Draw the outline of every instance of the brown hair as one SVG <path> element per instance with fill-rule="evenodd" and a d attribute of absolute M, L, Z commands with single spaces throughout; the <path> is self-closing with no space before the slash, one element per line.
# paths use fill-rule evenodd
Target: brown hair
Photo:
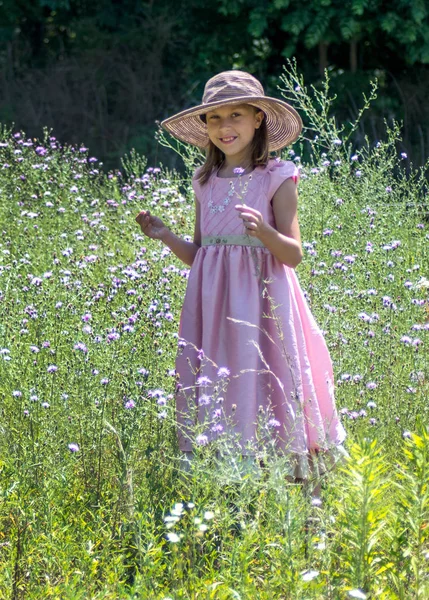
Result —
<path fill-rule="evenodd" d="M 251 143 L 250 156 L 253 167 L 262 166 L 266 166 L 269 159 L 269 152 L 268 133 L 265 115 L 259 128 L 255 130 L 255 134 Z M 198 176 L 198 182 L 203 185 L 207 183 L 214 169 L 218 168 L 225 159 L 224 153 L 209 140 L 206 152 L 206 161 L 200 169 Z M 202 120 L 205 122 L 205 115 L 201 115 Z M 256 111 L 261 110 L 254 107 Z"/>

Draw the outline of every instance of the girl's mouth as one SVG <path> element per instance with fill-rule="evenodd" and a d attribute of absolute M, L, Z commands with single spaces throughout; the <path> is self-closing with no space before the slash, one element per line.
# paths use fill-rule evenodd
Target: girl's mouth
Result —
<path fill-rule="evenodd" d="M 229 144 L 235 141 L 236 137 L 232 136 L 230 136 L 226 137 L 220 138 L 220 141 L 224 144 Z"/>

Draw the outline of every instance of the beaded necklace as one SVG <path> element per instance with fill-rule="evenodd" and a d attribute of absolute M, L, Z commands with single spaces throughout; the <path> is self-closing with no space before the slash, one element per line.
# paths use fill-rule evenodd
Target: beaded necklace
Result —
<path fill-rule="evenodd" d="M 241 184 L 241 180 L 242 172 L 240 172 L 238 177 L 234 179 L 239 181 L 240 186 L 240 190 L 241 194 L 235 190 L 235 182 L 231 179 L 229 183 L 230 188 L 227 195 L 220 204 L 215 204 L 212 199 L 213 185 L 213 180 L 217 175 L 222 165 L 222 163 L 218 168 L 215 174 L 211 179 L 210 184 L 210 198 L 208 204 L 211 214 L 219 213 L 223 212 L 230 203 L 235 194 L 238 199 L 244 203 L 244 199 L 246 195 L 248 190 L 248 186 L 254 175 L 250 174 L 248 179 L 242 188 Z"/>

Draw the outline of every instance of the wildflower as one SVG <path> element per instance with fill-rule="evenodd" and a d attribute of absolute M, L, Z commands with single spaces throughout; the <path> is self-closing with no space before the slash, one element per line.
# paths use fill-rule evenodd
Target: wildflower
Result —
<path fill-rule="evenodd" d="M 202 434 L 201 434 L 196 437 L 196 444 L 200 446 L 206 446 L 208 443 L 208 438 L 206 435 Z"/>
<path fill-rule="evenodd" d="M 108 343 L 118 340 L 120 338 L 120 334 L 116 332 L 112 332 L 107 335 L 107 339 Z"/>
<path fill-rule="evenodd" d="M 280 427 L 281 423 L 276 419 L 275 418 L 271 418 L 268 422 L 267 424 L 269 428 L 276 428 Z"/>
<path fill-rule="evenodd" d="M 179 536 L 175 533 L 173 532 L 169 532 L 167 535 L 167 539 L 172 543 L 178 543 L 180 540 Z"/>
<path fill-rule="evenodd" d="M 222 367 L 218 369 L 217 375 L 220 377 L 225 378 L 223 377 L 227 377 L 231 374 L 230 373 L 229 369 L 225 367 Z"/>
<path fill-rule="evenodd" d="M 202 376 L 197 379 L 196 384 L 200 386 L 205 386 L 210 384 L 213 382 L 206 376 Z"/>
<path fill-rule="evenodd" d="M 48 409 L 46 408 L 50 408 L 50 404 L 47 402 L 43 402 L 41 405 L 42 407 Z"/>
<path fill-rule="evenodd" d="M 22 397 L 22 392 L 18 390 L 14 390 L 12 393 L 12 396 L 15 397 Z"/>
<path fill-rule="evenodd" d="M 214 512 L 210 511 L 205 511 L 204 514 L 204 519 L 207 520 L 211 520 L 215 517 Z"/>
<path fill-rule="evenodd" d="M 135 403 L 131 398 L 129 401 L 128 399 L 124 406 L 127 409 L 131 409 L 135 408 Z"/>
<path fill-rule="evenodd" d="M 53 373 L 57 371 L 58 369 L 59 368 L 55 365 L 49 365 L 47 368 L 47 372 L 49 373 Z"/>
<path fill-rule="evenodd" d="M 367 389 L 373 389 L 377 388 L 377 384 L 374 382 L 370 382 L 366 385 Z"/>
<path fill-rule="evenodd" d="M 401 154 L 401 158 L 404 159 L 408 158 L 407 157 L 407 153 L 403 152 Z"/>
<path fill-rule="evenodd" d="M 105 385 L 107 385 L 109 383 L 109 379 L 107 378 L 103 378 L 100 380 L 100 384 Z"/>
<path fill-rule="evenodd" d="M 312 580 L 319 575 L 319 571 L 311 570 L 309 571 L 305 571 L 302 573 L 301 573 L 303 581 L 310 581 Z"/>
<path fill-rule="evenodd" d="M 220 435 L 223 431 L 223 426 L 221 424 L 217 423 L 211 427 L 211 430 L 215 433 L 219 433 Z"/>
<path fill-rule="evenodd" d="M 358 589 L 354 589 L 356 590 L 350 590 L 348 593 L 349 596 L 355 598 L 362 600 L 366 600 L 367 597 L 365 593 Z"/>
<path fill-rule="evenodd" d="M 84 352 L 82 353 L 87 353 L 88 351 L 88 350 L 85 344 L 81 342 L 79 342 L 74 345 L 74 349 L 77 350 Z"/>
<path fill-rule="evenodd" d="M 376 408 L 377 406 L 375 402 L 374 401 L 370 401 L 367 403 L 367 407 L 373 409 L 371 408 Z"/>
<path fill-rule="evenodd" d="M 71 443 L 67 445 L 69 446 L 68 447 L 70 451 L 70 452 L 75 453 L 79 451 L 80 449 L 78 444 L 76 443 Z"/>
<path fill-rule="evenodd" d="M 179 517 L 182 515 L 184 507 L 183 503 L 179 502 L 181 503 L 176 503 L 171 511 L 171 514 Z"/>
<path fill-rule="evenodd" d="M 211 397 L 205 394 L 202 394 L 199 398 L 199 405 L 201 406 L 205 406 L 211 403 L 212 399 Z"/>
<path fill-rule="evenodd" d="M 404 431 L 402 435 L 404 439 L 405 438 L 411 439 L 411 432 L 406 430 L 407 431 Z"/>

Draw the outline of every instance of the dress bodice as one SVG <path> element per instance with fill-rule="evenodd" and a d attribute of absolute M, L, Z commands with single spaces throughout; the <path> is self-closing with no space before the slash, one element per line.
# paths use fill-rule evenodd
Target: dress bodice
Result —
<path fill-rule="evenodd" d="M 198 170 L 192 180 L 194 192 L 201 207 L 201 218 L 200 227 L 202 236 L 223 235 L 242 235 L 245 231 L 242 221 L 239 217 L 235 205 L 243 203 L 261 212 L 265 221 L 275 227 L 275 222 L 271 202 L 272 198 L 279 187 L 285 180 L 292 177 L 296 182 L 298 178 L 298 169 L 292 161 L 280 161 L 272 158 L 265 167 L 257 167 L 251 173 L 231 178 L 222 178 L 213 173 L 207 183 L 202 186 L 198 181 Z"/>

